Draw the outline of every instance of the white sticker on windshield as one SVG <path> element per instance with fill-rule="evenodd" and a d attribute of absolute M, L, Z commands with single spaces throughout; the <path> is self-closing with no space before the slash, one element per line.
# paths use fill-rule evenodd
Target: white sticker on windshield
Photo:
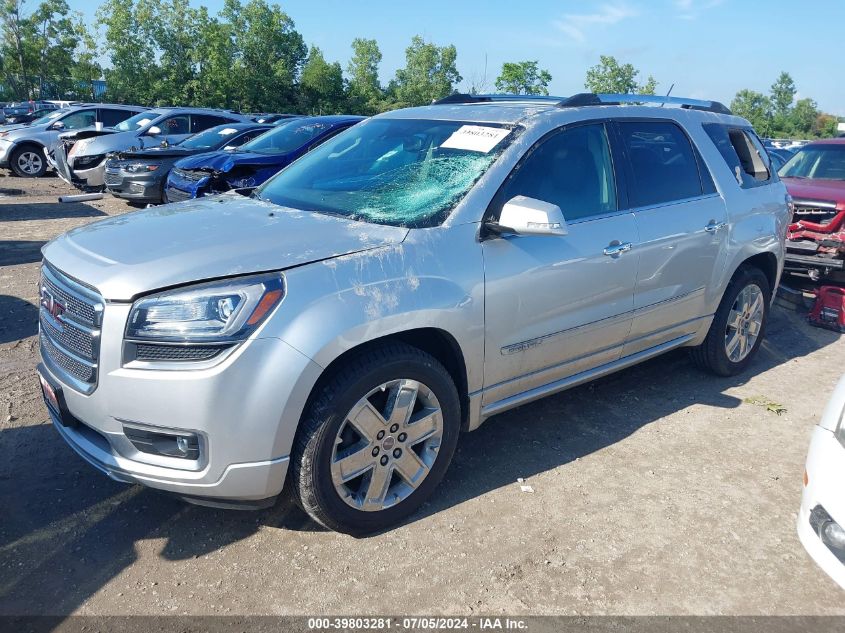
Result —
<path fill-rule="evenodd" d="M 488 153 L 503 139 L 510 133 L 509 129 L 505 128 L 469 125 L 464 125 L 452 134 L 440 147 Z"/>
<path fill-rule="evenodd" d="M 223 135 L 230 135 L 238 131 L 234 128 L 224 128 L 218 132 L 218 134 Z"/>
<path fill-rule="evenodd" d="M 152 121 L 148 118 L 144 118 L 137 122 L 137 127 L 142 127 L 146 125 Z"/>

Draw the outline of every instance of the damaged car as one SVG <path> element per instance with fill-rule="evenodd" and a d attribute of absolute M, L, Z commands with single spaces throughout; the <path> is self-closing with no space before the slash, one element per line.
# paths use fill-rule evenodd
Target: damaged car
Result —
<path fill-rule="evenodd" d="M 828 281 L 839 284 L 845 281 L 845 138 L 816 141 L 805 145 L 780 169 L 780 175 L 793 199 L 794 215 L 787 237 L 786 269 L 790 272 L 808 276 L 814 281 Z"/>
<path fill-rule="evenodd" d="M 238 152 L 209 152 L 178 161 L 168 176 L 165 194 L 167 201 L 174 202 L 235 189 L 254 187 L 261 184 L 293 161 L 330 138 L 364 119 L 365 117 L 338 115 L 299 118 L 277 124 L 272 130 L 242 146 Z"/>
<path fill-rule="evenodd" d="M 492 416 L 685 346 L 697 364 L 722 377 L 747 371 L 764 340 L 771 301 L 780 279 L 789 213 L 786 188 L 759 158 L 747 167 L 756 174 L 754 187 L 743 187 L 732 167 L 739 159 L 713 142 L 706 126 L 754 134 L 749 123 L 715 102 L 657 96 L 584 94 L 566 98 L 455 94 L 433 105 L 386 112 L 353 126 L 301 157 L 249 194 L 240 190 L 121 215 L 76 228 L 43 247 L 39 306 L 42 392 L 56 432 L 90 464 L 117 481 L 146 484 L 201 504 L 232 508 L 267 507 L 286 489 L 320 525 L 355 534 L 372 533 L 394 525 L 421 507 L 444 477 L 460 437 Z"/>
<path fill-rule="evenodd" d="M 41 177 L 48 171 L 48 163 L 46 153 L 55 146 L 62 133 L 98 125 L 105 126 L 114 124 L 147 109 L 141 106 L 90 103 L 66 108 L 57 109 L 30 123 L 5 126 L 0 131 L 0 167 L 9 167 L 18 177 Z"/>
<path fill-rule="evenodd" d="M 82 190 L 88 192 L 104 191 L 105 186 L 105 163 L 107 154 L 120 151 L 172 145 L 180 142 L 192 135 L 218 125 L 240 122 L 252 122 L 250 118 L 230 111 L 202 108 L 155 108 L 114 124 L 95 127 L 62 136 L 61 142 L 55 146 L 51 159 L 60 177 Z"/>
<path fill-rule="evenodd" d="M 105 165 L 105 185 L 107 190 L 115 196 L 126 199 L 134 203 L 149 204 L 158 204 L 164 202 L 164 188 L 168 174 L 173 166 L 178 160 L 196 154 L 219 150 L 231 151 L 271 129 L 272 126 L 253 123 L 231 123 L 213 127 L 194 135 L 175 145 L 159 146 L 147 149 L 129 150 L 109 155 Z"/>

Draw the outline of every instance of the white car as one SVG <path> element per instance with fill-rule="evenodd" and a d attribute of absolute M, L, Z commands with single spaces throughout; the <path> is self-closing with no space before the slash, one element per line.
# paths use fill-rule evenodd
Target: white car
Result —
<path fill-rule="evenodd" d="M 842 419 L 845 412 L 845 375 L 838 383 L 819 423 L 813 432 L 804 475 L 804 489 L 797 527 L 800 540 L 809 554 L 828 575 L 845 590 L 845 496 L 842 492 L 845 481 L 845 424 Z"/>

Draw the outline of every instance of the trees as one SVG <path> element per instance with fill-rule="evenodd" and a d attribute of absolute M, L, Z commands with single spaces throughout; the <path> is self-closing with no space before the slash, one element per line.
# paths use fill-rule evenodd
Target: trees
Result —
<path fill-rule="evenodd" d="M 513 94 L 542 95 L 548 95 L 547 87 L 552 78 L 551 74 L 546 70 L 538 69 L 538 60 L 533 61 L 513 62 L 507 62 L 503 64 L 502 71 L 495 83 L 496 89 L 501 92 Z"/>
<path fill-rule="evenodd" d="M 391 91 L 399 107 L 424 105 L 453 93 L 453 85 L 463 80 L 456 67 L 457 52 L 454 45 L 439 47 L 432 43 L 425 41 L 421 36 L 414 36 L 410 45 L 406 50 L 406 67 L 397 70 L 396 77 L 391 86 Z"/>
<path fill-rule="evenodd" d="M 734 114 L 746 118 L 753 126 L 758 133 L 763 136 L 769 136 L 771 128 L 772 108 L 771 100 L 761 93 L 747 89 L 739 91 L 730 104 L 730 108 Z"/>
<path fill-rule="evenodd" d="M 644 84 L 638 84 L 636 79 L 640 72 L 631 64 L 619 64 L 615 57 L 602 55 L 598 64 L 588 69 L 585 81 L 585 86 L 590 92 L 597 93 L 626 94 L 630 93 L 654 95 L 658 82 L 650 75 Z"/>
<path fill-rule="evenodd" d="M 731 110 L 736 114 L 749 120 L 761 136 L 797 138 L 805 139 L 836 136 L 838 120 L 835 116 L 822 113 L 813 99 L 806 98 L 793 102 L 798 89 L 788 72 L 781 72 L 776 81 L 772 84 L 769 96 L 749 89 L 740 90 L 731 103 Z"/>
<path fill-rule="evenodd" d="M 375 114 L 381 110 L 384 94 L 380 83 L 378 71 L 382 56 L 376 40 L 357 38 L 352 41 L 353 54 L 347 67 L 347 71 L 349 75 L 348 88 L 348 96 L 350 108 L 355 112 L 368 115 Z"/>
<path fill-rule="evenodd" d="M 310 50 L 302 71 L 300 82 L 301 96 L 303 102 L 302 109 L 310 114 L 322 115 L 343 113 L 346 103 L 342 70 L 339 62 L 327 63 L 320 49 L 312 46 Z"/>

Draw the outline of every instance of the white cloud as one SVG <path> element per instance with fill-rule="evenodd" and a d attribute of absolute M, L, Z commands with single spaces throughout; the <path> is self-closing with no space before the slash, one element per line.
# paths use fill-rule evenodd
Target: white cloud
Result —
<path fill-rule="evenodd" d="M 566 14 L 554 21 L 554 26 L 560 31 L 577 41 L 582 42 L 586 40 L 586 31 L 595 26 L 606 26 L 615 24 L 638 15 L 637 11 L 625 3 L 601 4 L 595 12 L 583 14 Z"/>
<path fill-rule="evenodd" d="M 672 0 L 678 15 L 679 19 L 692 20 L 697 19 L 701 13 L 723 4 L 725 0 Z"/>

